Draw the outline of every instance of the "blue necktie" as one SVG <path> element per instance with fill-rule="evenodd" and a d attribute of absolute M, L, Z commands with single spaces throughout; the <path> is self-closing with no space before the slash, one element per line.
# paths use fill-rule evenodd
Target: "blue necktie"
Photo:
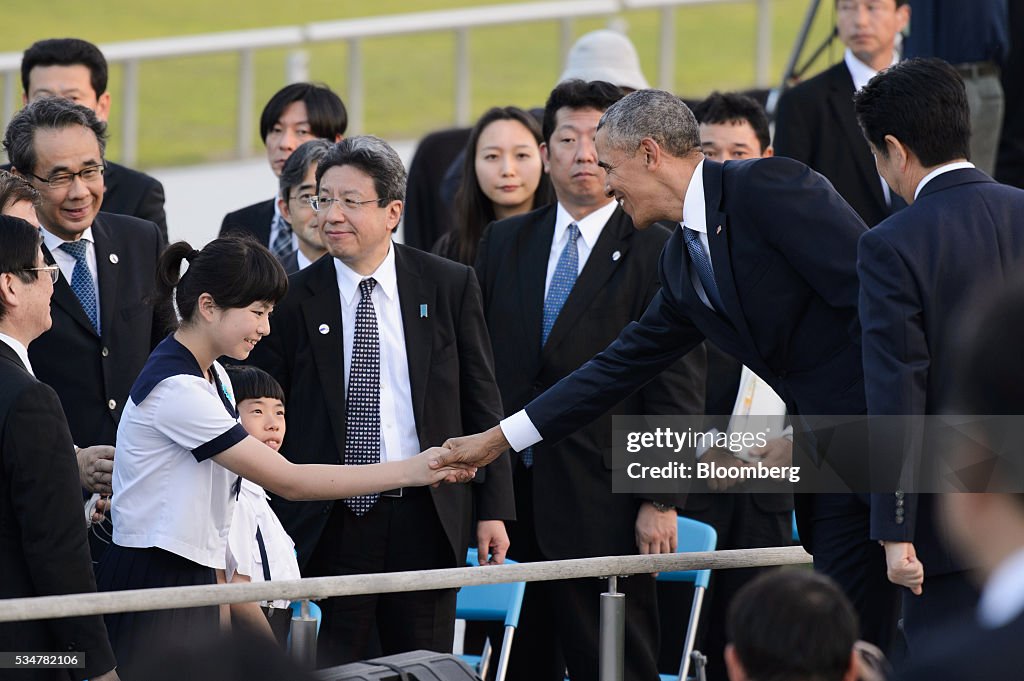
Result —
<path fill-rule="evenodd" d="M 559 257 L 544 303 L 541 348 L 545 344 L 561 309 L 569 295 L 578 276 L 579 260 L 577 241 L 580 235 L 578 225 L 574 222 L 568 226 L 568 240 Z M 521 460 L 528 469 L 533 463 L 533 448 L 529 447 L 521 453 Z"/>
<path fill-rule="evenodd" d="M 64 242 L 58 247 L 76 260 L 70 284 L 84 311 L 90 320 L 94 329 L 99 333 L 100 327 L 98 316 L 97 293 L 86 259 L 87 241 L 80 239 L 73 242 Z"/>
<path fill-rule="evenodd" d="M 541 347 L 545 344 L 557 318 L 577 279 L 579 258 L 577 244 L 580 233 L 577 223 L 571 223 L 568 228 L 568 240 L 560 255 L 544 302 L 543 315 L 542 338 Z"/>
<path fill-rule="evenodd" d="M 360 281 L 361 299 L 357 306 L 347 396 L 347 417 L 346 440 L 344 463 L 348 465 L 362 465 L 380 462 L 380 344 L 376 317 L 371 295 L 377 282 L 372 277 Z M 379 498 L 378 493 L 345 498 L 344 503 L 358 516 L 362 516 L 373 507 Z"/>
<path fill-rule="evenodd" d="M 293 231 L 290 225 L 284 219 L 282 215 L 276 215 L 275 220 L 277 230 L 270 248 L 271 252 L 280 260 L 282 260 L 289 256 L 294 250 L 292 237 Z"/>
<path fill-rule="evenodd" d="M 706 294 L 714 309 L 720 313 L 725 313 L 714 277 L 712 265 L 709 257 L 702 246 L 698 232 L 684 226 L 684 239 L 691 260 Z"/>

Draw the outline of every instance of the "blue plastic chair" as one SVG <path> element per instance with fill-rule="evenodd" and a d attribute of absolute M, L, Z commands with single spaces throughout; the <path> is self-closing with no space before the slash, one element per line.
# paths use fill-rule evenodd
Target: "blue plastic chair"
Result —
<path fill-rule="evenodd" d="M 471 621 L 504 622 L 504 634 L 496 672 L 496 681 L 505 681 L 513 637 L 518 624 L 525 587 L 525 582 L 490 584 L 461 587 L 457 595 L 456 618 Z M 481 678 L 486 678 L 490 663 L 492 648 L 488 638 L 481 655 L 462 655 L 461 658 L 474 669 Z M 466 564 L 472 566 L 478 566 L 478 549 L 470 548 L 467 553 Z M 509 565 L 516 561 L 506 560 Z"/>
<path fill-rule="evenodd" d="M 661 681 L 686 681 L 688 675 L 702 608 L 703 599 L 709 584 L 711 569 L 670 572 L 663 572 L 656 578 L 660 581 L 689 582 L 694 585 L 694 593 L 678 676 L 664 674 L 660 675 Z M 677 553 L 714 551 L 717 543 L 717 534 L 714 528 L 705 523 L 683 517 L 678 517 L 678 528 Z"/>

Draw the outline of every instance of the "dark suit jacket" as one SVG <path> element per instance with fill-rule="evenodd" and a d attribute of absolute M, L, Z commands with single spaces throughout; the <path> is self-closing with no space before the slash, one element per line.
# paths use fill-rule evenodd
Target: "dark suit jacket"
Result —
<path fill-rule="evenodd" d="M 484 298 L 484 306 L 495 359 L 496 375 L 506 413 L 513 413 L 580 366 L 614 339 L 625 325 L 639 318 L 660 287 L 657 277 L 657 258 L 670 232 L 658 224 L 640 232 L 620 209 L 616 209 L 603 230 L 558 317 L 546 344 L 541 348 L 545 280 L 554 229 L 557 204 L 492 224 L 483 235 L 476 267 Z M 703 412 L 704 354 L 700 349 L 677 362 L 635 394 L 629 396 L 593 422 L 555 444 L 544 442 L 534 447 L 533 486 L 535 529 L 538 545 L 548 559 L 562 559 L 637 552 L 634 526 L 637 512 L 643 499 L 654 499 L 680 507 L 685 501 L 684 495 L 646 495 L 612 494 L 612 414 L 698 415 Z"/>
<path fill-rule="evenodd" d="M 780 157 L 720 164 L 705 160 L 703 174 L 710 252 L 716 280 L 727 318 L 703 305 L 693 286 L 681 228 L 676 230 L 665 246 L 660 263 L 661 289 L 639 321 L 628 325 L 616 340 L 590 362 L 526 406 L 527 413 L 545 440 L 558 440 L 594 419 L 707 338 L 762 377 L 783 399 L 791 416 L 802 414 L 861 414 L 865 409 L 857 316 L 856 241 L 866 228 L 857 215 L 820 175 L 798 162 Z"/>
<path fill-rule="evenodd" d="M 53 326 L 30 346 L 29 355 L 38 378 L 54 388 L 61 400 L 75 443 L 82 447 L 98 444 L 114 444 L 117 425 L 130 389 L 152 350 L 164 336 L 166 318 L 156 313 L 148 299 L 154 291 L 156 264 L 163 247 L 163 241 L 155 224 L 130 217 L 100 212 L 93 223 L 98 274 L 101 336 L 97 335 L 63 273 L 55 286 L 51 305 Z M 53 263 L 53 256 L 43 247 L 47 262 Z"/>
<path fill-rule="evenodd" d="M 164 208 L 165 197 L 163 185 L 154 178 L 144 173 L 108 161 L 104 175 L 105 191 L 102 206 L 104 212 L 126 215 L 153 222 L 158 226 L 164 242 L 168 242 L 168 233 L 166 216 Z"/>
<path fill-rule="evenodd" d="M 818 75 L 784 92 L 779 101 L 774 137 L 775 154 L 801 161 L 828 178 L 840 194 L 858 213 L 869 227 L 889 216 L 890 210 L 886 203 L 881 183 L 868 145 L 857 122 L 853 105 L 854 85 L 847 66 L 842 61 Z"/>
<path fill-rule="evenodd" d="M 224 218 L 218 236 L 225 236 L 232 232 L 251 235 L 261 243 L 269 247 L 271 225 L 274 215 L 275 198 L 270 200 L 262 201 L 229 213 Z"/>
<path fill-rule="evenodd" d="M 955 335 L 968 305 L 982 292 L 997 289 L 1004 281 L 1019 273 L 1024 262 L 1024 229 L 1020 221 L 1024 211 L 1024 191 L 998 184 L 977 169 L 952 170 L 929 181 L 913 205 L 889 218 L 859 240 L 858 271 L 861 281 L 860 314 L 863 331 L 864 363 L 869 413 L 882 415 L 935 414 L 949 402 L 958 360 Z M 928 574 L 938 574 L 954 567 L 944 548 L 927 499 L 919 510 L 913 497 L 904 498 L 904 514 L 898 514 L 895 494 L 875 496 L 872 500 L 872 538 L 913 542 Z"/>
<path fill-rule="evenodd" d="M 78 471 L 71 438 L 55 392 L 29 374 L 11 347 L 0 341 L 0 463 L 0 589 L 0 599 L 96 591 L 84 522 Z M 22 679 L 86 678 L 107 672 L 116 665 L 101 616 L 0 623 L 0 647 L 7 652 L 28 651 L 85 652 L 86 669 L 56 673 L 50 669 L 10 673 Z"/>
<path fill-rule="evenodd" d="M 415 419 L 421 449 L 441 445 L 447 438 L 482 431 L 495 425 L 502 415 L 477 282 L 472 269 L 399 244 L 394 245 Z M 325 257 L 291 277 L 289 293 L 273 312 L 272 333 L 258 344 L 250 359 L 278 379 L 286 393 L 288 435 L 281 453 L 296 463 L 342 463 L 345 450 L 346 414 L 340 299 L 333 257 Z M 482 482 L 469 485 L 444 485 L 431 489 L 431 496 L 452 548 L 451 566 L 462 565 L 470 537 L 474 492 L 478 519 L 514 519 L 509 459 L 505 455 L 485 469 Z M 289 502 L 275 500 L 274 507 L 297 546 L 301 565 L 308 560 L 324 528 L 334 502 Z M 419 311 L 425 303 L 428 311 L 424 318 Z M 330 328 L 326 334 L 319 331 L 324 323 Z"/>
<path fill-rule="evenodd" d="M 1024 614 L 1020 614 L 1009 623 L 996 629 L 983 628 L 971 615 L 932 635 L 909 659 L 909 665 L 896 676 L 901 681 L 962 681 L 968 679 L 1002 680 L 1019 679 L 1024 665 L 1024 648 L 1020 645 L 1024 637 Z"/>

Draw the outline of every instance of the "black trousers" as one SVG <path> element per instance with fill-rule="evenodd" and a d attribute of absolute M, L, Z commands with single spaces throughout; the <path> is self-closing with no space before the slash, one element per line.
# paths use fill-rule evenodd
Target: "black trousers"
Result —
<path fill-rule="evenodd" d="M 382 497 L 364 516 L 357 516 L 341 501 L 336 502 L 326 527 L 307 565 L 306 576 L 323 576 L 376 573 L 455 567 L 451 546 L 440 521 L 427 488 L 405 488 L 402 497 Z M 454 637 L 456 591 L 449 590 L 364 595 L 330 598 L 320 603 L 323 616 L 318 642 L 317 664 L 320 668 L 419 649 L 450 653 Z"/>
<path fill-rule="evenodd" d="M 607 580 L 592 578 L 529 583 L 526 588 L 519 626 L 513 643 L 508 675 L 509 681 L 563 681 L 566 669 L 572 681 L 598 681 L 600 594 L 607 591 Z M 626 595 L 625 673 L 626 681 L 658 681 L 657 660 L 659 642 L 658 613 L 654 579 L 649 575 L 635 575 L 618 580 L 618 591 Z M 522 562 L 547 560 L 538 547 L 535 528 L 543 519 L 534 517 L 532 471 L 519 462 L 514 472 L 517 512 L 517 520 L 510 524 L 510 559 Z M 600 522 L 595 516 L 590 522 Z"/>
<path fill-rule="evenodd" d="M 849 597 L 860 619 L 861 638 L 874 644 L 887 653 L 902 649 L 902 641 L 898 638 L 897 627 L 900 610 L 900 588 L 888 581 L 884 549 L 878 542 L 870 540 L 870 501 L 854 494 L 815 494 L 812 498 L 813 547 L 814 569 L 834 579 Z"/>

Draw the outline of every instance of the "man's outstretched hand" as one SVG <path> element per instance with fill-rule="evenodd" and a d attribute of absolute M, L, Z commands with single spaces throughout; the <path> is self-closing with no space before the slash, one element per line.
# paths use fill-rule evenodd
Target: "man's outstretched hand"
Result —
<path fill-rule="evenodd" d="M 442 446 L 449 451 L 440 454 L 430 462 L 431 468 L 452 467 L 481 467 L 487 465 L 509 448 L 509 444 L 498 425 L 486 431 L 473 435 L 449 439 Z"/>

